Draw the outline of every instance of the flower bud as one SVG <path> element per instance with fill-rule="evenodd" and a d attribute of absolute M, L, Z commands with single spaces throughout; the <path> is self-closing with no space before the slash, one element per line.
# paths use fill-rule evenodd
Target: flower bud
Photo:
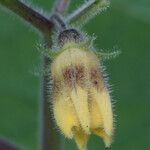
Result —
<path fill-rule="evenodd" d="M 54 117 L 59 128 L 64 135 L 69 138 L 74 138 L 78 146 L 79 150 L 85 150 L 87 141 L 89 136 L 93 133 L 99 136 L 104 140 L 106 147 L 109 147 L 112 141 L 113 127 L 113 115 L 112 110 L 111 99 L 107 88 L 104 81 L 103 72 L 99 60 L 94 52 L 90 48 L 86 47 L 84 48 L 79 46 L 80 44 L 79 40 L 77 40 L 78 34 L 73 37 L 71 32 L 67 36 L 63 37 L 62 34 L 60 40 L 63 46 L 62 49 L 63 49 L 55 58 L 52 63 L 51 68 L 53 83 L 53 107 Z M 71 36 L 70 41 L 69 38 L 70 34 Z"/>

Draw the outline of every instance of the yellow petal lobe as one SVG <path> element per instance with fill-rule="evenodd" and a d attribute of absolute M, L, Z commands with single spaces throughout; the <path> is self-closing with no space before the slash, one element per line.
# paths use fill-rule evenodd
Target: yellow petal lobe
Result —
<path fill-rule="evenodd" d="M 102 126 L 107 135 L 112 136 L 113 132 L 113 114 L 112 110 L 111 101 L 109 94 L 106 88 L 104 87 L 105 88 L 100 91 L 96 90 L 92 90 L 93 96 L 93 100 L 94 98 L 97 102 L 100 112 L 102 119 Z"/>
<path fill-rule="evenodd" d="M 62 96 L 64 95 L 59 95 L 55 101 L 54 101 L 53 105 L 54 117 L 56 121 L 57 124 L 61 130 L 64 135 L 69 138 L 73 138 L 73 134 L 72 129 L 75 127 L 79 127 L 80 125 L 74 108 L 73 104 L 69 98 L 65 97 Z"/>
<path fill-rule="evenodd" d="M 74 108 L 75 106 L 76 114 L 78 117 L 82 128 L 85 133 L 89 134 L 90 132 L 90 118 L 88 106 L 88 94 L 86 90 L 81 88 L 82 87 L 76 86 L 76 88 L 72 90 L 71 94 L 71 98 L 73 102 Z"/>
<path fill-rule="evenodd" d="M 88 135 L 81 131 L 79 132 L 77 132 L 74 137 L 74 138 L 79 150 L 87 150 L 87 147 Z"/>
<path fill-rule="evenodd" d="M 110 146 L 112 142 L 112 136 L 107 135 L 103 129 L 101 128 L 97 128 L 99 129 L 94 129 L 93 132 L 94 133 L 102 138 L 105 144 L 105 147 L 110 147 Z"/>

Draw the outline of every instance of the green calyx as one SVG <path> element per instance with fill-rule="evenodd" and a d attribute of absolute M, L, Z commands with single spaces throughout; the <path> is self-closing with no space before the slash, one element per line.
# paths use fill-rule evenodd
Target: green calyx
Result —
<path fill-rule="evenodd" d="M 120 55 L 121 51 L 117 50 L 119 49 L 114 49 L 111 51 L 110 52 L 102 50 L 98 51 L 93 48 L 93 39 L 89 39 L 83 42 L 77 43 L 73 42 L 69 42 L 65 44 L 64 45 L 62 48 L 58 48 L 57 50 L 52 50 L 46 49 L 44 50 L 46 54 L 49 58 L 53 60 L 66 50 L 70 49 L 75 48 L 85 51 L 93 51 L 98 58 L 102 61 L 109 60 L 115 58 Z"/>
<path fill-rule="evenodd" d="M 90 45 L 87 41 L 85 42 L 76 43 L 74 42 L 69 42 L 65 44 L 64 45 L 63 47 L 58 49 L 59 50 L 52 50 L 48 52 L 48 56 L 52 59 L 54 59 L 66 50 L 73 48 L 77 48 L 84 51 L 91 49 L 90 48 L 91 42 Z"/>

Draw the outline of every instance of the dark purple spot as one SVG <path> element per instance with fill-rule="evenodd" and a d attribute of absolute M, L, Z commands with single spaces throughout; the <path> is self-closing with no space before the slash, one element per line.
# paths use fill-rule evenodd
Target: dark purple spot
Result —
<path fill-rule="evenodd" d="M 93 85 L 97 87 L 99 85 L 100 79 L 100 73 L 98 68 L 92 68 L 91 71 L 91 81 Z"/>
<path fill-rule="evenodd" d="M 70 84 L 75 83 L 81 83 L 81 81 L 83 81 L 85 75 L 84 72 L 84 67 L 82 66 L 77 66 L 71 67 L 72 66 L 66 68 L 66 70 L 65 68 L 63 72 L 63 76 L 65 80 L 66 81 L 68 81 L 66 82 Z"/>

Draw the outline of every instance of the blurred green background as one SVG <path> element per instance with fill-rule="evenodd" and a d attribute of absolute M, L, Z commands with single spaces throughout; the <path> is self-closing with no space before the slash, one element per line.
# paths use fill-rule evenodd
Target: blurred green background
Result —
<path fill-rule="evenodd" d="M 150 146 L 150 0 L 112 0 L 111 7 L 105 12 L 95 18 L 85 26 L 84 30 L 88 32 L 90 36 L 93 34 L 98 37 L 95 42 L 97 49 L 112 49 L 112 47 L 117 45 L 122 51 L 121 55 L 115 59 L 105 62 L 109 76 L 110 82 L 113 86 L 113 98 L 116 102 L 115 107 L 116 121 L 117 119 L 114 142 L 110 150 L 148 150 Z M 36 33 L 31 29 L 17 17 L 0 9 L 0 137 L 10 140 L 18 145 L 20 145 L 26 150 L 38 150 L 39 122 L 38 118 L 39 114 L 40 86 L 40 82 L 39 77 L 33 74 L 35 68 L 37 68 L 40 64 L 40 55 L 36 48 L 39 39 Z M 88 143 L 89 150 L 101 150 L 105 149 L 102 140 L 95 136 L 93 136 Z M 33 3 L 48 11 L 51 9 L 53 1 L 49 0 L 32 0 Z M 64 146 L 64 150 L 76 150 L 74 142 L 65 139 Z M 80 2 L 84 2 L 78 0 L 72 1 L 72 6 L 78 7 Z"/>

